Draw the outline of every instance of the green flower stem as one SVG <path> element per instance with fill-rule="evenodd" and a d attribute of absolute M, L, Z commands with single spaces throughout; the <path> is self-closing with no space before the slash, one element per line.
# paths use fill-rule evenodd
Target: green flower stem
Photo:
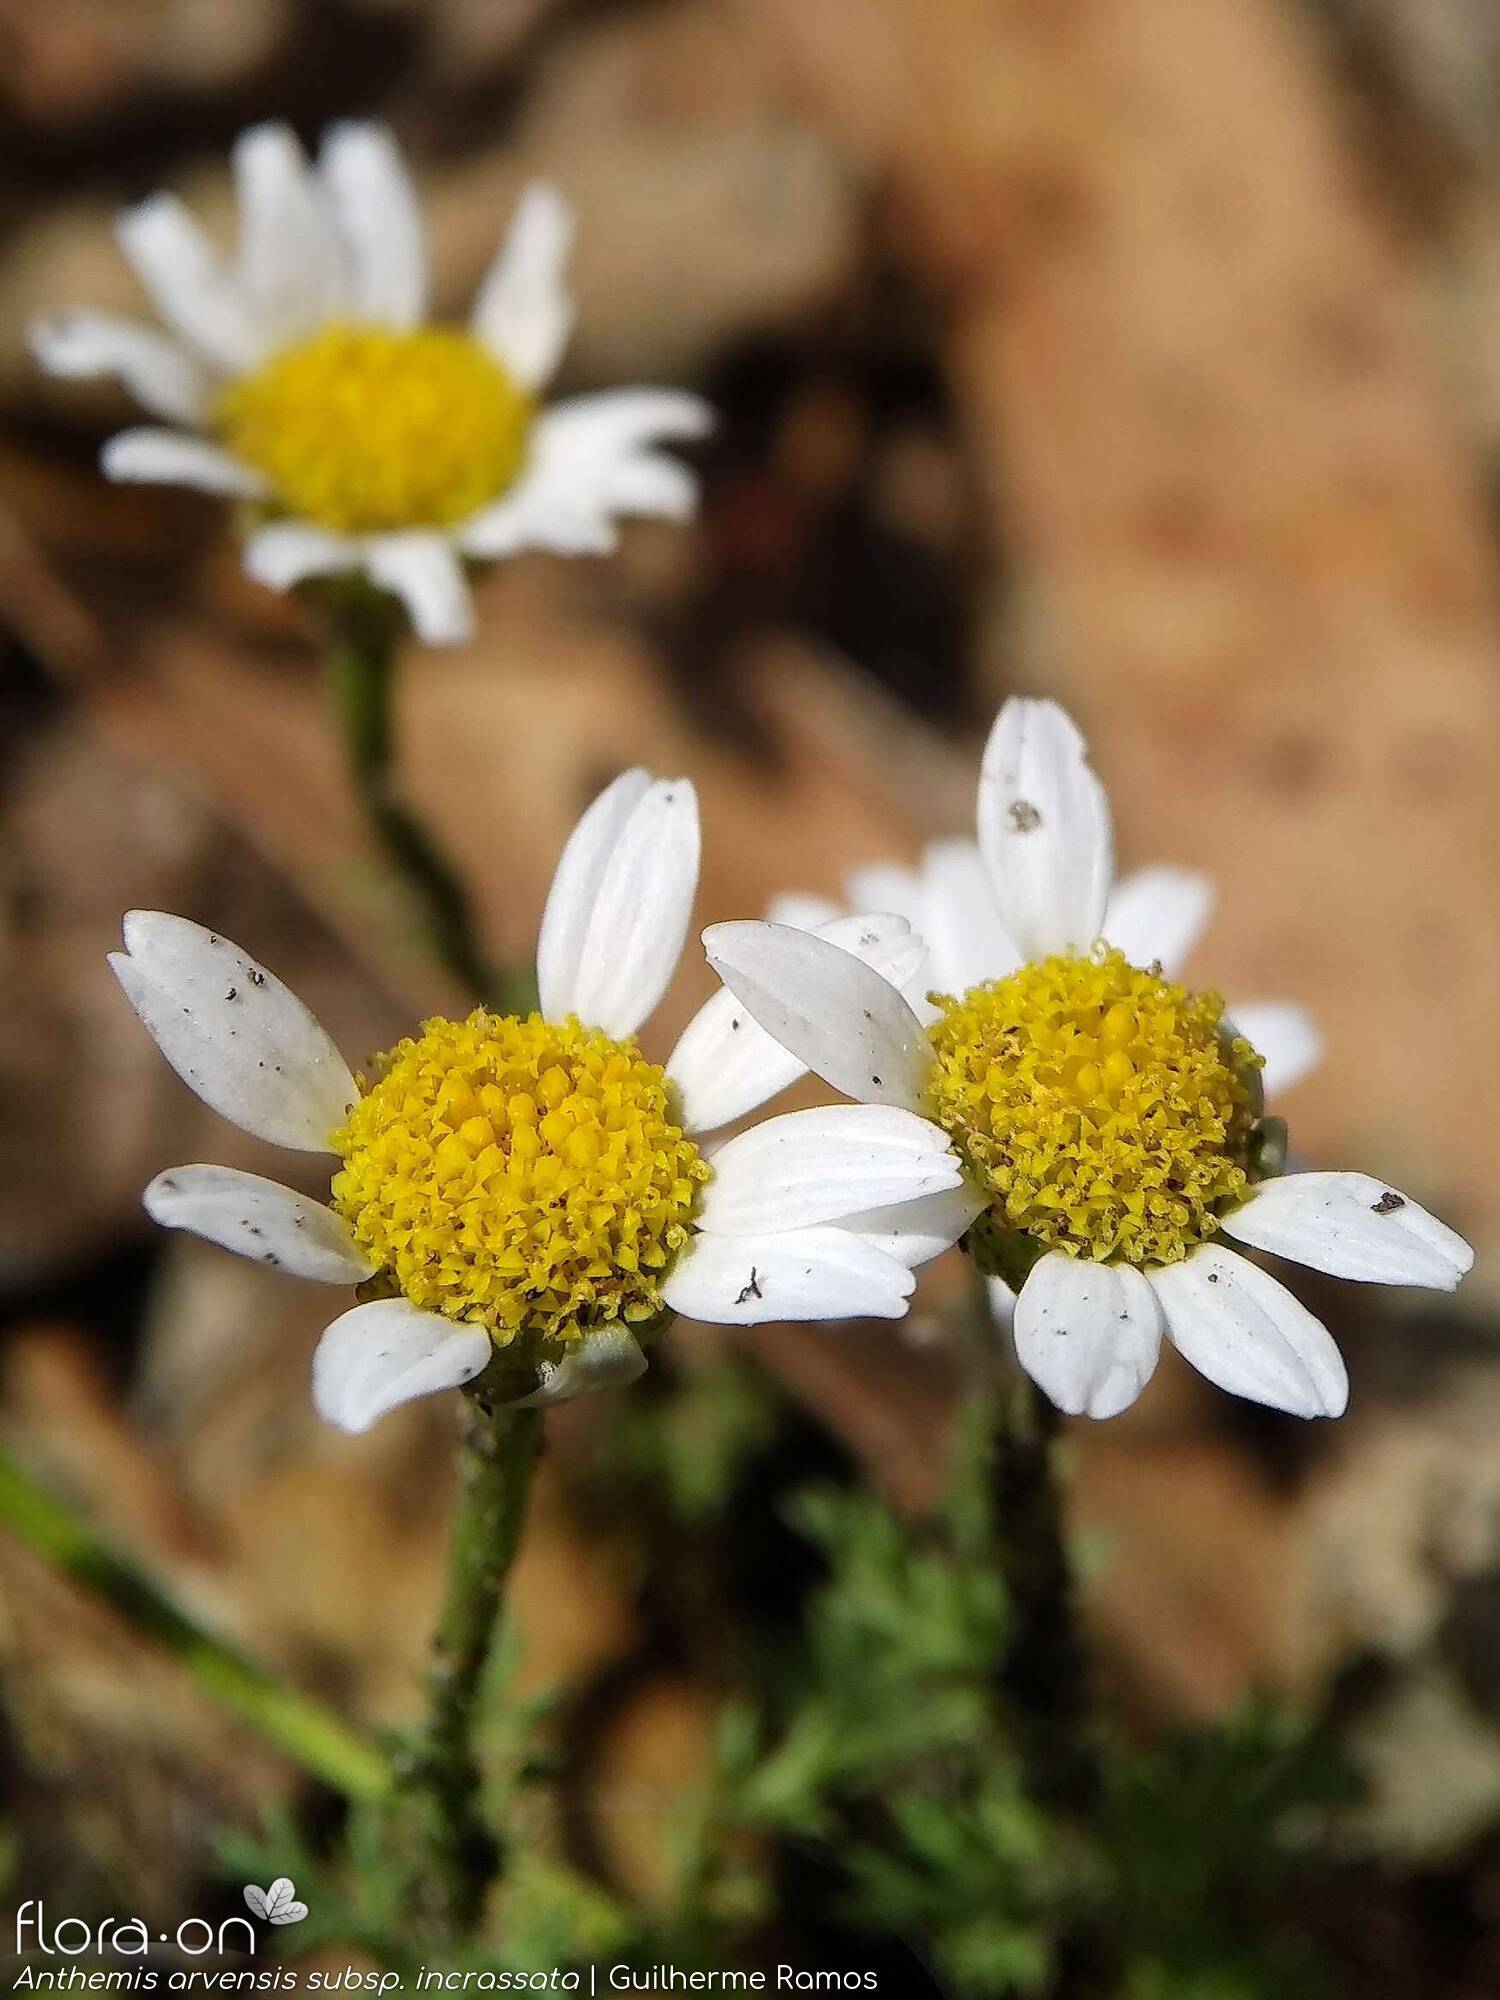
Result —
<path fill-rule="evenodd" d="M 484 1677 L 504 1603 L 506 1585 L 520 1538 L 541 1438 L 541 1412 L 489 1405 L 472 1393 L 467 1397 L 446 1593 L 435 1638 L 426 1728 L 401 1785 L 417 1812 L 417 1900 L 422 1913 L 444 1941 L 459 1941 L 475 1929 L 488 1887 L 503 1867 L 503 1857 L 482 1808 L 482 1773 L 475 1742 Z"/>
<path fill-rule="evenodd" d="M 1005 1579 L 1014 1611 L 1016 1639 L 1003 1666 L 1003 1689 L 1027 1746 L 1029 1790 L 1040 1803 L 1080 1818 L 1092 1817 L 1101 1794 L 1098 1740 L 1088 1648 L 1079 1622 L 1075 1583 L 1067 1542 L 1062 1485 L 1057 1469 L 1058 1414 L 1045 1396 L 1018 1368 L 998 1384 L 994 1397 L 993 1498 L 1002 1547 Z"/>
<path fill-rule="evenodd" d="M 486 958 L 478 942 L 470 900 L 462 881 L 429 832 L 397 794 L 394 703 L 397 647 L 405 629 L 403 614 L 395 602 L 359 578 L 342 579 L 322 595 L 329 635 L 325 669 L 329 695 L 346 748 L 351 776 L 368 821 L 389 862 L 419 910 L 431 948 L 476 1001 L 508 1009 L 530 1004 L 518 981 L 506 979 Z"/>
<path fill-rule="evenodd" d="M 1069 1554 L 1063 1488 L 1057 1464 L 1059 1416 L 1051 1402 L 1018 1366 L 1011 1337 L 996 1326 L 985 1282 L 976 1269 L 974 1284 L 986 1374 L 993 1381 L 994 1509 L 1018 1636 L 1005 1665 L 1005 1690 L 1013 1702 L 1022 1732 L 1030 1738 L 1031 1788 L 1040 1801 L 1087 1818 L 1099 1803 L 1101 1776 L 1089 1654 L 1078 1616 L 1075 1583 Z M 1018 1295 L 1036 1260 L 1036 1250 L 1009 1233 L 994 1232 L 983 1242 L 983 1266 L 999 1273 Z"/>
<path fill-rule="evenodd" d="M 1098 1880 L 1100 1820 L 1105 1800 L 1103 1749 L 1089 1646 L 1079 1618 L 1076 1585 L 1068 1544 L 1064 1486 L 1058 1464 L 1060 1418 L 1054 1406 L 1016 1364 L 1009 1338 L 996 1327 L 986 1293 L 980 1307 L 990 1360 L 1000 1367 L 992 1392 L 992 1501 L 1003 1574 L 1012 1607 L 1014 1636 L 1000 1666 L 998 1691 L 1014 1724 L 1028 1796 L 1074 1833 L 1082 1889 L 1053 1968 L 1049 1991 L 1064 2000 L 1119 1991 L 1118 1944 L 1105 1909 L 1084 1885 Z M 1025 1280 L 1023 1268 L 1006 1272 L 1016 1288 Z"/>
<path fill-rule="evenodd" d="M 89 1589 L 142 1633 L 171 1653 L 201 1692 L 233 1714 L 317 1780 L 355 1801 L 372 1802 L 387 1794 L 392 1779 L 388 1763 L 378 1748 L 349 1729 L 339 1718 L 285 1684 L 200 1625 L 131 1560 L 100 1537 L 90 1523 L 35 1480 L 6 1452 L 0 1449 L 0 1522 L 25 1546 L 75 1582 Z"/>

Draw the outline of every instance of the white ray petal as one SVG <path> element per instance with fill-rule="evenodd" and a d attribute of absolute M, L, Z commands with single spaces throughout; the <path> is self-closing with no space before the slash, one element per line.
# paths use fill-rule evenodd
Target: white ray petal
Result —
<path fill-rule="evenodd" d="M 755 1019 L 805 1065 L 837 1089 L 861 1101 L 896 1105 L 919 1111 L 932 1060 L 931 1046 L 919 1020 L 899 991 L 871 967 L 827 939 L 784 927 L 750 921 L 712 925 L 704 934 L 705 950 L 719 976 Z"/>
<path fill-rule="evenodd" d="M 600 499 L 612 515 L 622 518 L 649 519 L 679 522 L 689 519 L 697 506 L 699 487 L 697 476 L 689 466 L 663 453 L 642 451 L 618 459 L 599 484 Z"/>
<path fill-rule="evenodd" d="M 676 390 L 631 390 L 574 398 L 543 410 L 533 429 L 526 468 L 510 491 L 460 525 L 456 535 L 466 555 L 491 560 L 534 547 L 564 554 L 607 554 L 617 546 L 616 516 L 681 518 L 695 503 L 696 485 L 687 469 L 669 485 L 653 474 L 643 482 L 636 468 L 660 456 L 652 448 L 661 443 L 700 437 L 711 427 L 712 413 L 699 398 Z"/>
<path fill-rule="evenodd" d="M 347 265 L 350 315 L 355 319 L 407 331 L 420 323 L 426 310 L 428 288 L 425 240 L 417 194 L 391 131 L 379 123 L 343 122 L 332 127 L 323 137 L 319 161 L 322 180 L 344 244 Z"/>
<path fill-rule="evenodd" d="M 557 1362 L 543 1364 L 538 1389 L 508 1405 L 513 1408 L 544 1407 L 589 1394 L 625 1387 L 646 1372 L 647 1359 L 630 1333 L 618 1325 L 589 1335 L 568 1350 Z"/>
<path fill-rule="evenodd" d="M 1024 1282 L 1014 1309 L 1014 1340 L 1021 1365 L 1058 1408 L 1069 1414 L 1104 1419 L 1117 1415 L 1136 1401 L 1155 1369 L 1160 1349 L 1162 1314 L 1154 1291 L 1141 1272 L 1131 1267 L 1105 1265 L 1053 1251 L 1041 1257 Z"/>
<path fill-rule="evenodd" d="M 695 788 L 688 779 L 653 782 L 633 805 L 604 861 L 573 980 L 570 1005 L 583 1021 L 616 1036 L 633 1034 L 660 1003 L 680 958 L 696 891 L 700 853 L 700 829 Z"/>
<path fill-rule="evenodd" d="M 957 1243 L 986 1205 L 985 1197 L 963 1181 L 956 1188 L 840 1218 L 838 1227 L 867 1239 L 911 1270 L 932 1260 Z"/>
<path fill-rule="evenodd" d="M 1101 931 L 1113 877 L 1112 830 L 1107 798 L 1088 762 L 1083 738 L 1067 714 L 1050 700 L 1010 699 L 1002 706 L 984 753 L 979 789 L 978 837 L 1002 925 L 1020 952 L 1033 961 L 1060 952 L 1087 950 Z"/>
<path fill-rule="evenodd" d="M 1151 1270 L 1149 1277 L 1164 1311 L 1168 1335 L 1189 1362 L 1210 1380 L 1231 1393 L 1302 1417 L 1339 1416 L 1348 1404 L 1347 1373 L 1335 1343 L 1322 1323 L 1271 1276 L 1220 1244 L 1209 1243 L 1181 1262 Z"/>
<path fill-rule="evenodd" d="M 1019 956 L 1001 926 L 977 846 L 969 841 L 941 841 L 928 847 L 918 870 L 890 863 L 867 864 L 849 872 L 849 895 L 856 908 L 899 911 L 928 946 L 928 960 L 917 977 L 902 987 L 918 1018 L 926 1024 L 939 1014 L 926 998 L 931 991 L 957 995 L 982 982 L 1004 976 L 1020 964 Z"/>
<path fill-rule="evenodd" d="M 1018 1296 L 1005 1280 L 997 1276 L 984 1279 L 990 1314 L 995 1328 L 1001 1335 L 1013 1329 Z"/>
<path fill-rule="evenodd" d="M 1243 1205 L 1223 1219 L 1223 1230 L 1238 1240 L 1340 1278 L 1452 1291 L 1472 1266 L 1474 1253 L 1463 1238 L 1422 1207 L 1371 1176 L 1359 1173 L 1310 1172 L 1293 1174 L 1259 1184 Z"/>
<path fill-rule="evenodd" d="M 243 560 L 250 575 L 269 588 L 284 592 L 311 576 L 345 573 L 360 566 L 364 556 L 361 542 L 300 521 L 282 519 L 254 530 L 244 543 Z"/>
<path fill-rule="evenodd" d="M 324 1420 L 353 1435 L 366 1431 L 381 1417 L 407 1401 L 474 1380 L 488 1364 L 493 1348 L 487 1332 L 418 1310 L 402 1298 L 361 1303 L 329 1324 L 312 1357 L 312 1391 L 315 1408 Z"/>
<path fill-rule="evenodd" d="M 473 637 L 475 626 L 472 596 L 453 545 L 443 534 L 423 530 L 370 537 L 364 544 L 365 563 L 371 580 L 403 601 L 417 638 L 430 645 L 462 644 Z"/>
<path fill-rule="evenodd" d="M 194 425 L 204 416 L 208 393 L 207 377 L 202 366 L 189 352 L 165 335 L 115 315 L 85 311 L 71 311 L 34 320 L 27 329 L 28 346 L 40 366 L 50 374 L 69 379 L 115 378 L 149 413 L 174 423 Z"/>
<path fill-rule="evenodd" d="M 265 478 L 205 439 L 174 430 L 143 427 L 119 432 L 106 441 L 99 458 L 104 475 L 119 482 L 178 484 L 227 497 L 253 499 L 264 497 L 268 489 Z"/>
<path fill-rule="evenodd" d="M 662 1288 L 667 1304 L 679 1314 L 711 1323 L 749 1325 L 778 1320 L 823 1320 L 868 1317 L 902 1317 L 916 1280 L 905 1266 L 866 1240 L 831 1226 L 758 1236 L 694 1236 Z"/>
<path fill-rule="evenodd" d="M 780 892 L 770 899 L 763 912 L 766 921 L 815 932 L 845 914 L 845 907 L 832 898 L 809 892 L 792 890 Z"/>
<path fill-rule="evenodd" d="M 576 1009 L 576 996 L 586 939 L 609 860 L 633 811 L 652 786 L 649 773 L 636 766 L 620 774 L 589 805 L 566 842 L 553 877 L 540 926 L 537 959 L 541 1011 L 549 1019 L 560 1020 Z"/>
<path fill-rule="evenodd" d="M 924 855 L 921 886 L 922 908 L 916 927 L 927 941 L 932 956 L 928 984 L 933 989 L 958 996 L 977 985 L 1002 978 L 1019 968 L 1022 958 L 1003 926 L 995 902 L 988 874 L 975 843 L 953 840 L 931 844 Z"/>
<path fill-rule="evenodd" d="M 354 1080 L 333 1043 L 309 1011 L 278 979 L 228 940 L 182 918 L 158 912 L 133 911 L 124 920 L 126 952 L 110 955 L 110 962 L 132 1005 L 177 1073 L 213 1109 L 253 1135 L 294 1149 L 321 1151 L 358 1096 Z"/>
<path fill-rule="evenodd" d="M 218 252 L 185 207 L 174 195 L 159 192 L 121 215 L 116 226 L 119 244 L 165 326 L 220 374 L 236 375 L 254 367 L 265 353 L 265 342 L 236 282 Z"/>
<path fill-rule="evenodd" d="M 1176 867 L 1154 866 L 1135 871 L 1117 882 L 1106 910 L 1103 932 L 1106 941 L 1120 950 L 1131 964 L 1144 969 L 1159 961 L 1166 978 L 1177 979 L 1206 929 L 1215 901 L 1213 885 L 1206 876 Z"/>
<path fill-rule="evenodd" d="M 343 1219 L 328 1206 L 263 1177 L 216 1165 L 187 1165 L 156 1175 L 142 1197 L 148 1214 L 162 1226 L 189 1231 L 239 1255 L 281 1269 L 294 1276 L 329 1283 L 356 1284 L 373 1275 L 375 1267 L 354 1242 Z"/>
<path fill-rule="evenodd" d="M 521 387 L 535 392 L 552 376 L 569 339 L 574 321 L 574 306 L 566 285 L 566 267 L 575 227 L 574 210 L 555 187 L 539 181 L 523 191 L 508 232 L 479 290 L 472 317 L 473 331 Z"/>
<path fill-rule="evenodd" d="M 343 247 L 321 185 L 293 131 L 282 123 L 263 123 L 241 132 L 230 153 L 240 221 L 240 234 L 236 273 L 241 294 L 261 338 L 273 348 L 302 338 L 347 312 L 347 277 Z"/>
<path fill-rule="evenodd" d="M 920 947 L 920 957 L 913 956 L 908 974 L 881 963 L 875 968 L 902 992 L 919 1022 L 925 1026 L 939 1016 L 927 997 L 940 984 L 932 951 L 932 924 L 924 880 L 916 871 L 891 863 L 865 864 L 850 871 L 846 879 L 850 905 L 855 911 L 897 914 L 911 926 L 914 945 Z M 765 920 L 773 923 L 789 921 L 768 907 Z M 825 934 L 824 926 L 793 923 L 793 928 L 807 928 Z M 847 949 L 852 948 L 846 940 L 834 938 Z M 867 953 L 854 954 L 874 963 Z"/>
<path fill-rule="evenodd" d="M 566 480 L 551 477 L 551 467 L 539 468 L 533 457 L 533 468 L 501 499 L 483 508 L 455 530 L 457 544 L 468 559 L 476 561 L 499 560 L 531 549 L 575 557 L 612 555 L 619 546 L 619 530 L 591 484 L 569 485 Z"/>
<path fill-rule="evenodd" d="M 1261 1079 L 1268 1103 L 1289 1089 L 1318 1067 L 1324 1054 L 1324 1037 L 1310 1012 L 1290 1002 L 1240 1002 L 1230 1008 L 1231 1023 L 1265 1059 Z"/>
<path fill-rule="evenodd" d="M 725 987 L 715 994 L 689 1023 L 665 1067 L 679 1089 L 686 1129 L 701 1132 L 727 1124 L 771 1099 L 806 1074 L 806 1065 L 759 1025 L 733 993 Z M 861 959 L 893 984 L 904 988 L 914 981 L 926 959 L 925 949 L 900 916 L 837 916 L 817 927 L 817 934 Z"/>
<path fill-rule="evenodd" d="M 851 869 L 846 878 L 849 905 L 857 910 L 892 912 L 904 917 L 918 935 L 922 935 L 926 909 L 922 882 L 918 871 L 895 863 L 871 863 Z"/>
<path fill-rule="evenodd" d="M 725 1143 L 713 1156 L 713 1178 L 703 1194 L 697 1225 L 707 1233 L 746 1236 L 807 1227 L 959 1187 L 962 1177 L 957 1160 L 940 1128 L 909 1111 L 882 1105 L 848 1104 L 793 1112 L 764 1121 Z"/>

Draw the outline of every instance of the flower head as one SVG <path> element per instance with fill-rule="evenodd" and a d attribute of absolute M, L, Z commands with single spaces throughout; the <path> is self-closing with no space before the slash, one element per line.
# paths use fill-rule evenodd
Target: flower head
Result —
<path fill-rule="evenodd" d="M 524 1018 L 478 1010 L 462 1021 L 433 1020 L 355 1077 L 315 1018 L 276 977 L 224 938 L 178 916 L 136 911 L 125 919 L 125 950 L 111 960 L 124 991 L 174 1068 L 206 1102 L 259 1139 L 337 1158 L 327 1204 L 237 1169 L 193 1164 L 158 1175 L 145 1194 L 152 1217 L 300 1277 L 360 1287 L 363 1300 L 328 1326 L 313 1361 L 314 1402 L 326 1419 L 356 1432 L 408 1398 L 486 1377 L 486 1390 L 510 1401 L 552 1401 L 641 1372 L 641 1343 L 675 1314 L 728 1323 L 903 1314 L 913 1283 L 905 1236 L 888 1215 L 959 1189 L 963 1172 L 943 1133 L 906 1110 L 842 1105 L 770 1118 L 710 1150 L 704 1135 L 762 1105 L 803 1070 L 722 991 L 694 1017 L 665 1066 L 648 1060 L 635 1037 L 673 977 L 695 894 L 700 834 L 693 786 L 629 770 L 595 800 L 567 842 L 546 905 L 537 952 L 541 1009 Z M 897 981 L 910 978 L 923 954 L 902 918 L 834 920 L 827 934 Z"/>
<path fill-rule="evenodd" d="M 933 1117 L 954 1137 L 975 1181 L 987 1188 L 997 1227 L 1092 1260 L 1147 1265 L 1174 1261 L 1218 1230 L 1218 1215 L 1246 1195 L 1259 1105 L 1258 1058 L 1244 1038 L 1225 1028 L 1218 996 L 1192 994 L 1158 974 L 1133 968 L 1118 950 L 1106 948 L 1088 957 L 1054 956 L 944 1001 L 930 1034 L 935 1056 L 930 1087 Z"/>
<path fill-rule="evenodd" d="M 244 551 L 252 574 L 280 590 L 313 576 L 359 571 L 403 600 L 419 636 L 435 644 L 467 637 L 473 617 L 461 564 L 536 547 L 571 554 L 610 551 L 620 516 L 685 517 L 696 500 L 691 472 L 657 447 L 707 430 L 707 407 L 689 394 L 643 388 L 540 406 L 538 399 L 559 361 L 574 318 L 563 275 L 574 222 L 563 197 L 545 184 L 529 187 L 478 296 L 469 328 L 427 325 L 426 249 L 416 197 L 390 134 L 380 125 L 344 124 L 327 133 L 315 167 L 287 128 L 268 124 L 243 133 L 232 154 L 241 230 L 236 258 L 226 263 L 174 196 L 158 193 L 120 218 L 119 239 L 162 323 L 162 332 L 103 313 L 74 312 L 36 322 L 30 340 L 40 364 L 63 377 L 115 376 L 163 426 L 126 430 L 108 441 L 102 463 L 111 478 L 186 484 L 245 501 L 257 516 Z"/>
<path fill-rule="evenodd" d="M 717 925 L 704 934 L 712 963 L 755 1018 L 830 1082 L 855 1098 L 905 1107 L 928 1117 L 965 1162 L 964 1193 L 946 1196 L 947 1243 L 963 1235 L 1013 1330 L 1021 1364 L 1064 1411 L 1109 1417 L 1133 1403 L 1154 1370 L 1163 1331 L 1206 1376 L 1228 1390 L 1305 1416 L 1341 1414 L 1348 1396 L 1345 1366 L 1324 1326 L 1270 1275 L 1226 1246 L 1225 1236 L 1347 1278 L 1452 1289 L 1473 1261 L 1466 1243 L 1412 1200 L 1362 1173 L 1285 1173 L 1285 1127 L 1264 1106 L 1317 1060 L 1318 1034 L 1299 1009 L 1274 1002 L 1234 1006 L 1175 977 L 1202 929 L 1211 899 L 1206 883 L 1175 869 L 1151 869 L 1114 883 L 1109 806 L 1075 726 L 1053 703 L 1015 700 L 1005 704 L 990 736 L 980 782 L 977 844 L 939 843 L 918 870 L 863 870 L 851 888 L 860 902 L 906 914 L 932 945 L 926 975 L 894 984 L 807 931 L 829 908 L 802 896 L 781 906 L 782 923 Z"/>
<path fill-rule="evenodd" d="M 570 1017 L 561 1023 L 480 1013 L 461 1023 L 435 1020 L 380 1061 L 375 1079 L 330 1142 L 343 1163 L 331 1186 L 334 1204 L 355 1240 L 415 1306 L 484 1323 L 503 1342 L 528 1329 L 540 1340 L 567 1339 L 578 1325 L 610 1320 L 632 1327 L 661 1315 L 665 1272 L 686 1242 L 709 1167 L 676 1118 L 667 1075 L 634 1047 Z"/>

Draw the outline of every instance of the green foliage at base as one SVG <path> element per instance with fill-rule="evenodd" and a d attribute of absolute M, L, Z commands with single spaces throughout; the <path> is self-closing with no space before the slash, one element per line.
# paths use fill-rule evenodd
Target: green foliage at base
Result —
<path fill-rule="evenodd" d="M 767 1392 L 741 1369 L 711 1371 L 673 1395 L 636 1398 L 591 1477 L 654 1546 L 672 1547 L 672 1578 L 701 1622 L 706 1577 L 721 1579 L 724 1536 L 764 1533 L 763 1506 L 807 1567 L 794 1622 L 767 1631 L 726 1600 L 712 1644 L 736 1664 L 702 1805 L 678 1828 L 674 1906 L 647 1914 L 568 1863 L 549 1802 L 566 1735 L 563 1693 L 519 1703 L 513 1695 L 514 1646 L 508 1641 L 491 1669 L 487 1805 L 508 1863 L 476 1942 L 441 1959 L 456 1971 L 601 1963 L 752 1966 L 776 1957 L 814 1966 L 877 1960 L 891 1969 L 886 1989 L 981 2000 L 1061 1994 L 1087 2000 L 1317 2000 L 1324 1990 L 1315 1950 L 1288 1913 L 1288 1882 L 1315 1863 L 1330 1816 L 1353 1795 L 1349 1773 L 1314 1727 L 1269 1704 L 1141 1746 L 1109 1730 L 1087 1745 L 1097 1787 L 1086 1811 L 1037 1796 L 1038 1728 L 1006 1676 L 1019 1637 L 996 1501 L 997 1406 L 975 1400 L 959 1423 L 948 1497 L 929 1518 L 913 1521 L 849 1482 L 776 1489 L 769 1467 L 786 1434 Z M 284 1822 L 258 1840 L 225 1842 L 225 1867 L 237 1881 L 292 1874 L 312 1913 L 287 1945 L 353 1945 L 400 1972 L 417 1963 L 405 1917 L 402 1845 L 387 1808 L 353 1808 L 332 1854 Z"/>
<path fill-rule="evenodd" d="M 1067 1966 L 1071 1990 L 1127 1993 L 1135 2000 L 1289 2000 L 1321 1990 L 1315 1953 L 1277 1918 L 1278 1893 L 1314 1849 L 1328 1813 L 1354 1796 L 1350 1772 L 1315 1729 L 1266 1704 L 1144 1749 L 1101 1735 L 1097 1810 L 1085 1822 L 1047 1810 L 1028 1793 L 1028 1721 L 1008 1699 L 1003 1668 L 1016 1634 L 1002 1578 L 1001 1525 L 991 1515 L 991 1435 L 982 1406 L 966 1413 L 948 1503 L 931 1521 L 911 1523 L 865 1491 L 814 1492 L 797 1502 L 795 1523 L 823 1555 L 827 1574 L 808 1604 L 804 1644 L 768 1702 L 730 1711 L 723 1734 L 723 1813 L 804 1855 L 815 1844 L 842 1917 L 862 1935 L 903 1941 L 946 1992 L 969 1997 L 1048 1993 Z"/>

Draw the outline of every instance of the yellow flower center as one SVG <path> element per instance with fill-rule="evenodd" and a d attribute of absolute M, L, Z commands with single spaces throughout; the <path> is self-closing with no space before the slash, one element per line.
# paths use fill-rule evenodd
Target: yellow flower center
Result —
<path fill-rule="evenodd" d="M 933 996 L 944 1012 L 930 1031 L 936 1054 L 932 1092 L 934 1114 L 992 1200 L 983 1228 L 1015 1233 L 1035 1247 L 1139 1265 L 1172 1264 L 1217 1230 L 1219 1217 L 1244 1197 L 1251 1176 L 1260 1093 L 1256 1077 L 1261 1061 L 1245 1040 L 1223 1031 L 1223 1002 L 1130 966 L 1120 951 L 1100 948 L 1089 958 L 1053 957 L 955 998 Z"/>
<path fill-rule="evenodd" d="M 506 490 L 525 460 L 534 403 L 478 342 L 458 330 L 433 327 L 407 332 L 336 323 L 272 356 L 261 368 L 229 385 L 218 397 L 215 416 L 226 448 L 270 480 L 277 508 L 338 532 L 359 533 L 454 525 Z"/>
<path fill-rule="evenodd" d="M 376 1062 L 377 1076 L 330 1143 L 344 1160 L 331 1185 L 335 1205 L 381 1271 L 415 1306 L 486 1327 L 501 1347 L 523 1334 L 540 1341 L 571 1341 L 612 1322 L 641 1325 L 661 1313 L 663 1278 L 688 1237 L 691 1215 L 710 1170 L 674 1119 L 665 1072 L 642 1057 L 633 1041 L 617 1041 L 570 1018 L 562 1024 L 478 1012 L 461 1023 L 435 1019 Z"/>

